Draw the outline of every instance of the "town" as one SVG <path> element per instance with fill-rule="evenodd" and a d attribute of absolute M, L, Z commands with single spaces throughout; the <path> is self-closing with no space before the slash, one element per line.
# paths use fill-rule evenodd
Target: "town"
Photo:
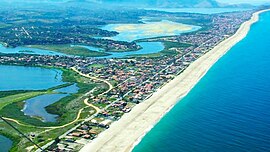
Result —
<path fill-rule="evenodd" d="M 170 50 L 178 53 L 175 55 L 165 55 L 157 58 L 143 57 L 113 58 L 109 59 L 105 58 L 91 58 L 75 56 L 56 56 L 20 54 L 0 54 L 0 64 L 11 65 L 36 66 L 45 66 L 66 68 L 71 69 L 81 75 L 90 79 L 95 78 L 99 78 L 95 81 L 103 81 L 109 85 L 108 90 L 100 94 L 88 94 L 83 100 L 86 104 L 91 105 L 96 108 L 96 113 L 91 116 L 49 144 L 42 147 L 50 151 L 76 151 L 97 137 L 100 133 L 109 128 L 112 123 L 120 119 L 125 113 L 129 113 L 135 106 L 148 99 L 155 92 L 171 80 L 182 72 L 193 62 L 209 51 L 222 41 L 234 34 L 243 22 L 247 21 L 251 16 L 254 11 L 247 11 L 243 12 L 239 12 L 215 15 L 212 16 L 212 21 L 209 27 L 199 31 L 170 37 L 152 38 L 142 41 L 148 41 L 173 42 L 190 44 L 190 46 L 178 48 L 173 46 Z"/>

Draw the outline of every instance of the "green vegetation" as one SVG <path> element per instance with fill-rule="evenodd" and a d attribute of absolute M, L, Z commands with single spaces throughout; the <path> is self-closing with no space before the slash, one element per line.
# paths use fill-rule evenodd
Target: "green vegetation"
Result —
<path fill-rule="evenodd" d="M 75 72 L 69 69 L 61 69 L 63 72 L 62 76 L 64 81 L 69 83 L 64 84 L 41 91 L 25 91 L 26 93 L 21 93 L 22 91 L 12 91 L 4 93 L 2 91 L 2 96 L 7 95 L 14 94 L 0 99 L 0 114 L 6 117 L 12 118 L 25 123 L 37 126 L 55 126 L 65 124 L 70 122 L 74 120 L 77 116 L 78 111 L 85 106 L 82 99 L 80 100 L 76 100 L 87 92 L 97 86 L 97 85 L 92 82 L 88 79 L 81 76 Z M 54 123 L 49 122 L 43 123 L 39 118 L 26 116 L 21 110 L 24 106 L 24 101 L 31 98 L 44 94 L 55 93 L 52 91 L 58 89 L 72 85 L 72 84 L 76 83 L 79 88 L 78 93 L 72 94 L 59 100 L 59 101 L 45 108 L 50 113 L 59 115 L 58 121 Z M 21 94 L 15 94 L 20 92 Z M 1 96 L 1 91 L 0 94 Z"/>
<path fill-rule="evenodd" d="M 3 122 L 0 122 L 0 126 L 1 130 L 0 129 L 0 134 L 5 136 L 12 140 L 13 142 L 13 146 L 10 152 L 18 152 L 18 151 L 22 152 L 26 152 L 26 150 L 23 150 L 28 146 L 30 146 L 30 143 L 24 138 L 22 138 L 20 134 L 14 131 L 14 129 L 10 127 L 10 126 Z M 18 129 L 23 132 L 27 135 L 34 131 L 39 132 L 43 131 L 45 129 L 39 129 L 35 127 L 30 127 L 20 126 L 15 123 L 11 122 L 9 122 L 13 125 Z M 24 147 L 24 149 L 21 148 Z"/>
<path fill-rule="evenodd" d="M 49 92 L 29 92 L 27 93 L 23 93 L 9 96 L 1 98 L 0 99 L 0 110 L 4 108 L 6 106 L 13 103 L 26 100 L 40 95 L 48 93 Z"/>
<path fill-rule="evenodd" d="M 15 90 L 13 91 L 1 91 L 0 94 L 0 98 L 6 97 L 9 96 L 23 93 L 32 92 L 34 91 L 20 90 Z"/>
<path fill-rule="evenodd" d="M 22 101 L 18 102 L 12 103 L 6 106 L 1 109 L 0 113 L 2 116 L 10 118 L 15 119 L 24 124 L 35 126 L 54 126 L 57 124 L 53 123 L 46 123 L 42 122 L 41 118 L 33 117 L 31 117 L 24 115 L 24 113 L 20 110 L 23 109 L 25 103 Z"/>
<path fill-rule="evenodd" d="M 69 83 L 71 82 L 67 83 L 54 87 L 48 89 L 48 91 L 52 91 L 63 88 L 73 85 L 75 83 Z"/>
<path fill-rule="evenodd" d="M 181 43 L 175 42 L 164 41 L 163 43 L 165 47 L 165 51 L 167 48 L 167 50 L 171 48 L 186 48 L 192 46 L 192 44 L 185 43 Z"/>
<path fill-rule="evenodd" d="M 45 133 L 43 132 L 47 129 L 39 127 L 60 126 L 69 123 L 73 121 L 77 118 L 78 113 L 80 109 L 84 108 L 80 116 L 80 119 L 84 119 L 95 113 L 95 109 L 86 106 L 83 102 L 84 98 L 85 100 L 84 94 L 96 87 L 97 87 L 96 92 L 101 92 L 109 87 L 104 84 L 98 84 L 93 82 L 87 78 L 81 76 L 77 73 L 69 69 L 61 69 L 63 72 L 62 76 L 64 81 L 68 83 L 61 85 L 47 89 L 48 90 L 30 91 L 25 90 L 19 91 L 10 91 L 0 92 L 0 115 L 13 119 L 24 125 L 20 125 L 14 122 L 10 121 L 14 126 L 26 134 L 35 134 L 36 136 L 32 138 L 35 141 L 40 145 L 44 145 L 49 141 L 53 140 L 80 122 L 80 120 L 75 123 L 68 126 L 57 129 Z M 54 90 L 72 85 L 72 84 L 76 83 L 79 88 L 78 92 L 70 95 L 63 98 L 57 102 L 45 108 L 50 113 L 59 115 L 58 121 L 54 122 L 43 122 L 40 118 L 36 117 L 30 117 L 25 115 L 21 110 L 24 106 L 25 103 L 23 101 L 40 95 L 54 93 L 56 93 L 52 91 Z M 0 121 L 0 134 L 4 135 L 9 138 L 14 142 L 13 147 L 10 151 L 24 151 L 23 149 L 33 145 L 23 138 L 9 126 L 3 122 Z M 102 66 L 100 65 L 92 65 L 95 66 Z M 45 68 L 51 68 L 50 66 Z"/>
<path fill-rule="evenodd" d="M 88 67 L 99 68 L 103 68 L 105 66 L 102 64 L 93 64 Z"/>
<path fill-rule="evenodd" d="M 90 107 L 86 107 L 86 109 L 85 107 L 81 114 L 80 119 L 84 119 L 94 114 L 96 111 L 94 108 Z"/>
<path fill-rule="evenodd" d="M 74 46 L 72 47 L 69 45 L 31 45 L 26 47 L 37 48 L 42 49 L 49 50 L 53 51 L 70 55 L 78 56 L 91 57 L 107 56 L 111 54 L 109 54 L 104 52 L 99 52 L 90 50 L 86 48 L 78 46 Z"/>
<path fill-rule="evenodd" d="M 77 83 L 78 87 L 80 88 L 78 93 L 74 94 L 72 94 L 59 100 L 59 101 L 47 107 L 46 108 L 47 111 L 52 114 L 56 114 L 60 116 L 59 117 L 57 121 L 58 123 L 59 124 L 64 124 L 73 121 L 77 116 L 78 111 L 85 106 L 83 102 L 83 99 L 78 100 L 78 98 L 79 98 L 85 94 L 87 92 L 96 86 L 95 84 L 89 84 Z"/>
<path fill-rule="evenodd" d="M 39 128 L 32 126 L 26 126 L 28 127 L 17 125 L 16 123 L 12 122 L 10 122 L 11 124 L 21 131 L 26 135 L 30 137 L 30 135 L 35 135 L 35 137 L 31 137 L 32 140 L 39 144 L 39 146 L 42 146 L 46 144 L 46 143 L 55 139 L 60 135 L 64 133 L 68 130 L 78 124 L 76 123 L 75 123 L 71 125 L 64 128 L 55 129 L 51 131 L 47 132 L 43 132 L 48 129 L 43 128 Z M 10 152 L 27 152 L 26 148 L 30 146 L 34 146 L 26 139 L 21 137 L 22 136 L 18 134 L 20 133 L 15 132 L 14 129 L 7 125 L 6 123 L 0 122 L 0 134 L 5 136 L 12 140 L 13 142 L 13 146 Z M 79 120 L 78 123 L 80 122 Z"/>

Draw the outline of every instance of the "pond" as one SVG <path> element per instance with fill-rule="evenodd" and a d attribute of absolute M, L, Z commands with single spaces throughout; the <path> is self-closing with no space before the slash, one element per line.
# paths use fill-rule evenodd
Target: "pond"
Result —
<path fill-rule="evenodd" d="M 8 138 L 2 135 L 0 135 L 0 151 L 3 152 L 8 152 L 12 146 L 13 142 Z"/>
<path fill-rule="evenodd" d="M 55 122 L 57 119 L 58 115 L 51 114 L 46 111 L 45 108 L 50 105 L 56 102 L 65 97 L 69 96 L 70 94 L 77 93 L 79 89 L 76 84 L 70 86 L 56 90 L 53 91 L 58 92 L 57 94 L 48 94 L 39 96 L 29 99 L 25 101 L 25 105 L 23 110 L 24 114 L 29 116 L 41 118 L 43 122 Z"/>

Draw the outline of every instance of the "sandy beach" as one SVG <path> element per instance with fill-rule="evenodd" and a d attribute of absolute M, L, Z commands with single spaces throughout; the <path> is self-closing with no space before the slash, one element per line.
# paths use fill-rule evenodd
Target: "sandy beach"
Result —
<path fill-rule="evenodd" d="M 185 71 L 156 92 L 148 99 L 142 103 L 136 106 L 130 113 L 126 114 L 118 121 L 112 124 L 110 128 L 99 135 L 97 139 L 90 143 L 85 146 L 81 151 L 82 152 L 127 152 L 132 150 L 140 141 L 144 136 L 159 121 L 170 109 L 186 95 L 188 94 L 190 90 L 194 87 L 213 65 L 229 50 L 246 36 L 249 31 L 252 24 L 258 21 L 260 13 L 270 10 L 265 10 L 254 13 L 251 19 L 247 22 L 243 23 L 236 33 L 231 37 L 225 40 L 215 47 L 210 51 L 206 54 L 191 64 Z"/>

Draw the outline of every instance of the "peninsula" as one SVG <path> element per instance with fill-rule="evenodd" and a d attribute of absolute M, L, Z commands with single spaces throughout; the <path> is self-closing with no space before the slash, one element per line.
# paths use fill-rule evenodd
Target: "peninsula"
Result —
<path fill-rule="evenodd" d="M 217 61 L 232 47 L 246 36 L 249 31 L 251 26 L 259 20 L 259 14 L 270 10 L 265 10 L 254 13 L 251 19 L 247 22 L 243 23 L 236 33 L 232 36 L 219 44 L 210 51 L 200 58 L 194 62 L 182 73 L 156 92 L 148 99 L 144 102 L 134 108 L 130 113 L 125 115 L 117 122 L 111 125 L 109 129 L 100 134 L 98 138 L 84 147 L 80 152 L 94 151 L 105 152 L 109 151 L 114 152 L 124 152 L 131 151 L 140 141 L 143 137 L 172 107 L 186 95 Z"/>

